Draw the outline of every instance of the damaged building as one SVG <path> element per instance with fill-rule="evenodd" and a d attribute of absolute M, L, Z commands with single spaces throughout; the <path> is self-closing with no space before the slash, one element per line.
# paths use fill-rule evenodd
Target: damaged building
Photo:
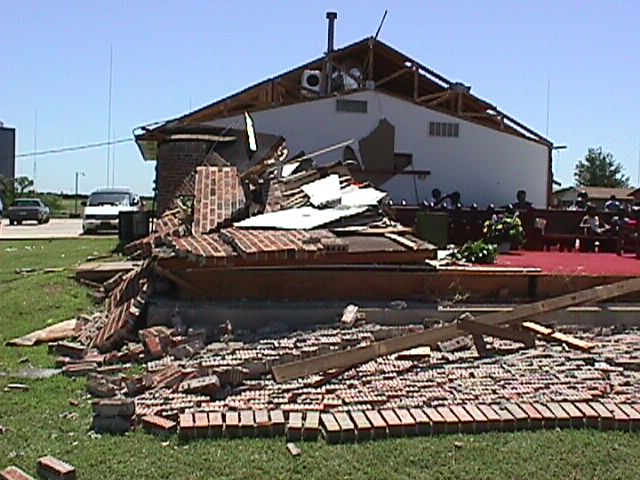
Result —
<path fill-rule="evenodd" d="M 329 42 L 326 54 L 321 57 L 173 120 L 136 130 L 136 140 L 145 160 L 157 161 L 158 208 L 161 213 L 172 206 L 173 196 L 196 165 L 210 163 L 210 151 L 224 148 L 223 144 L 245 128 L 246 114 L 250 114 L 256 130 L 287 138 L 288 156 L 321 151 L 313 159 L 319 166 L 341 161 L 348 165 L 354 176 L 387 192 L 395 203 L 419 204 L 430 199 L 431 188 L 438 188 L 444 192 L 460 191 L 464 204 L 501 205 L 513 202 L 517 190 L 524 189 L 535 206 L 544 207 L 550 204 L 552 178 L 551 165 L 551 142 L 488 102 L 471 93 L 471 87 L 448 79 L 376 38 L 366 38 L 340 49 L 333 49 L 333 16 L 330 20 Z M 268 150 L 272 142 L 267 139 L 264 147 L 258 138 L 258 147 Z M 341 146 L 322 153 L 324 148 L 332 145 Z"/>

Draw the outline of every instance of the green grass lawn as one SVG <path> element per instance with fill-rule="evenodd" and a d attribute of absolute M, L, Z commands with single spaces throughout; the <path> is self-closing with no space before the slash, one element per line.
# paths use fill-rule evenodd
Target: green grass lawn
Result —
<path fill-rule="evenodd" d="M 3 346 L 7 340 L 92 309 L 92 301 L 85 289 L 69 278 L 73 271 L 21 275 L 15 273 L 16 268 L 72 267 L 90 255 L 108 253 L 115 243 L 110 239 L 80 239 L 75 240 L 0 242 L 0 411 L 0 425 L 8 430 L 0 436 L 0 469 L 15 464 L 34 475 L 38 457 L 50 454 L 76 465 L 79 479 L 150 479 L 276 478 L 301 479 L 367 478 L 372 479 L 439 478 L 472 479 L 632 479 L 640 477 L 640 435 L 624 433 L 606 433 L 588 430 L 570 431 L 527 432 L 508 434 L 458 435 L 380 441 L 353 445 L 330 446 L 322 442 L 300 444 L 302 457 L 292 458 L 286 450 L 284 439 L 254 440 L 206 440 L 182 444 L 175 437 L 166 442 L 138 431 L 123 437 L 103 436 L 96 438 L 90 434 L 91 413 L 83 379 L 68 379 L 60 376 L 45 380 L 15 379 L 16 372 L 30 364 L 40 367 L 53 367 L 54 357 L 47 354 L 46 347 L 17 348 Z M 29 391 L 2 391 L 9 382 L 27 383 Z"/>

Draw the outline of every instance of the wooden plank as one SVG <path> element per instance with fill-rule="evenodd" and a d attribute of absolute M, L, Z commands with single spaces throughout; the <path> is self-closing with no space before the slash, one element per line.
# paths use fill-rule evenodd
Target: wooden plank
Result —
<path fill-rule="evenodd" d="M 336 368 L 348 368 L 374 359 L 383 356 L 420 346 L 436 346 L 438 342 L 452 339 L 462 334 L 461 330 L 455 325 L 449 325 L 442 327 L 436 327 L 420 332 L 372 343 L 366 346 L 322 355 L 294 362 L 274 366 L 272 370 L 276 382 L 284 382 Z M 512 324 L 533 316 L 585 303 L 598 302 L 640 290 L 640 277 L 600 286 L 569 294 L 520 306 L 508 312 L 496 312 L 478 317 L 477 321 L 491 325 Z"/>
<path fill-rule="evenodd" d="M 523 322 L 522 327 L 527 329 L 538 335 L 543 336 L 548 336 L 553 333 L 553 329 L 544 326 L 533 322 Z"/>
<path fill-rule="evenodd" d="M 476 320 L 469 314 L 465 314 L 457 320 L 457 323 L 460 328 L 466 332 L 477 335 L 488 335 L 497 338 L 505 339 L 524 344 L 526 346 L 530 348 L 535 346 L 535 336 L 531 333 L 527 331 L 519 330 L 491 325 Z"/>
<path fill-rule="evenodd" d="M 417 243 L 403 237 L 397 234 L 393 233 L 385 233 L 384 236 L 389 239 L 411 250 L 418 250 L 419 246 Z"/>

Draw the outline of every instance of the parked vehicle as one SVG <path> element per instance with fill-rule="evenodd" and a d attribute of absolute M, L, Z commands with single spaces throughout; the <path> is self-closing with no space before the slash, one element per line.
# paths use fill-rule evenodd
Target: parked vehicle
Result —
<path fill-rule="evenodd" d="M 141 207 L 141 202 L 139 196 L 134 194 L 128 189 L 118 188 L 120 189 L 99 189 L 93 192 L 89 197 L 88 201 L 82 203 L 85 207 L 83 217 L 83 232 L 85 233 L 103 230 L 117 230 L 119 223 L 119 213 L 123 211 L 138 211 Z"/>
<path fill-rule="evenodd" d="M 50 213 L 49 209 L 40 199 L 32 198 L 17 198 L 7 211 L 10 225 L 18 224 L 19 226 L 24 221 L 35 221 L 39 224 L 50 222 Z"/>

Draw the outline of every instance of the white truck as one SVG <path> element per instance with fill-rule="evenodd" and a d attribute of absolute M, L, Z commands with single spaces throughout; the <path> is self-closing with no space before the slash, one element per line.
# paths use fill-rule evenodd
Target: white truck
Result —
<path fill-rule="evenodd" d="M 117 230 L 119 225 L 119 213 L 125 211 L 138 211 L 142 206 L 139 196 L 134 194 L 130 190 L 123 188 L 105 188 L 99 189 L 91 193 L 87 202 L 83 202 L 84 210 L 82 227 L 84 233 L 96 232 L 102 230 Z"/>

